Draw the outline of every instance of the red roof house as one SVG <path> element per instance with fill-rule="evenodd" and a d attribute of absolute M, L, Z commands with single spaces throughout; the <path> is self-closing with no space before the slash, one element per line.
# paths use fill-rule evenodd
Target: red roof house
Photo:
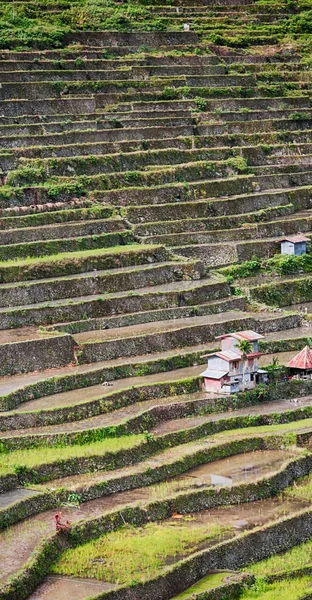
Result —
<path fill-rule="evenodd" d="M 291 368 L 298 370 L 305 371 L 312 371 L 312 350 L 307 346 L 302 350 L 290 361 L 288 366 Z"/>
<path fill-rule="evenodd" d="M 267 381 L 267 373 L 258 367 L 258 359 L 261 355 L 258 345 L 259 340 L 264 337 L 262 335 L 250 330 L 229 333 L 219 336 L 215 339 L 221 340 L 221 350 L 204 356 L 208 358 L 208 362 L 206 370 L 201 374 L 204 379 L 204 389 L 209 392 L 226 393 L 235 393 L 245 389 L 251 389 L 259 383 L 263 383 Z M 250 343 L 250 351 L 245 361 L 242 356 L 237 343 L 242 340 L 248 340 Z"/>

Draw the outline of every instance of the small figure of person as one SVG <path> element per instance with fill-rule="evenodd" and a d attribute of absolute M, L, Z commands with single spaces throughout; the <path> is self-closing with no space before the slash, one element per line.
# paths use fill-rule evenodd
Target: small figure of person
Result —
<path fill-rule="evenodd" d="M 62 532 L 66 533 L 68 532 L 70 528 L 70 524 L 68 520 L 64 523 L 61 522 L 61 517 L 62 513 L 61 512 L 57 512 L 54 517 L 55 521 L 55 525 L 57 533 L 58 532 Z"/>

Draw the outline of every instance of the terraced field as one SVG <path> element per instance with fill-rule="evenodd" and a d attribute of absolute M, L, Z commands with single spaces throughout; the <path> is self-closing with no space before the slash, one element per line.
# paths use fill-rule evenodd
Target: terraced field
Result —
<path fill-rule="evenodd" d="M 310 1 L 174 0 L 157 4 L 84 1 L 0 1 L 0 600 L 85 600 L 90 597 L 117 600 L 266 599 L 301 600 L 311 598 L 312 381 L 284 381 L 226 398 L 202 392 L 201 374 L 207 353 L 219 347 L 216 335 L 248 329 L 264 334 L 262 366 L 270 365 L 274 355 L 283 366 L 311 339 L 312 257 L 280 257 L 280 237 L 300 232 L 312 236 L 312 163 L 311 8 Z M 55 532 L 54 514 L 60 510 L 71 525 L 69 532 Z"/>

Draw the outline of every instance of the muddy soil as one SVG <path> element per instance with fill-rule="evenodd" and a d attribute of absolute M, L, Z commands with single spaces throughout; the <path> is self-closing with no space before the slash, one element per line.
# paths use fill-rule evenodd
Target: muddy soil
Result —
<path fill-rule="evenodd" d="M 173 495 L 179 491 L 211 485 L 212 481 L 212 475 L 222 477 L 233 478 L 233 484 L 242 481 L 252 481 L 278 468 L 290 456 L 289 452 L 273 451 L 250 453 L 232 457 L 213 463 L 196 467 L 184 475 L 164 483 L 119 493 L 87 502 L 78 507 L 65 506 L 62 510 L 62 520 L 74 523 L 78 521 L 92 518 L 130 504 L 145 502 Z M 55 510 L 50 510 L 41 514 L 33 516 L 18 523 L 0 533 L 0 553 L 1 557 L 0 572 L 0 583 L 4 582 L 10 575 L 19 570 L 42 540 L 55 530 L 54 519 Z"/>
<path fill-rule="evenodd" d="M 163 422 L 151 430 L 154 435 L 159 436 L 172 432 L 194 428 L 208 422 L 218 421 L 230 417 L 265 414 L 271 414 L 277 412 L 284 412 L 298 408 L 312 405 L 312 396 L 307 396 L 299 399 L 284 400 L 259 404 L 230 412 L 204 416 L 190 417 L 171 420 Z M 237 435 L 244 435 L 244 429 L 237 429 Z"/>
<path fill-rule="evenodd" d="M 175 515 L 175 519 L 179 519 L 188 525 L 190 528 L 213 523 L 232 528 L 226 533 L 226 538 L 234 537 L 244 530 L 250 530 L 298 511 L 307 506 L 309 504 L 288 498 L 275 498 L 266 500 L 234 506 L 230 506 L 207 510 L 192 514 L 186 517 Z M 69 578 L 60 578 L 52 580 L 47 579 L 41 587 L 33 594 L 29 596 L 29 600 L 53 600 L 57 598 L 72 600 L 72 596 L 69 595 L 76 580 Z M 90 588 L 85 579 L 80 588 L 81 595 L 78 596 L 79 600 L 86 600 L 90 595 Z M 194 552 L 207 548 L 220 540 L 216 539 L 217 540 L 200 543 L 194 550 Z M 173 564 L 184 557 L 180 555 L 169 560 L 167 564 Z M 163 525 L 172 523 L 172 519 L 163 522 Z M 106 589 L 114 589 L 115 585 L 107 584 L 112 587 Z"/>
<path fill-rule="evenodd" d="M 45 397 L 27 402 L 14 409 L 14 412 L 28 412 L 34 410 L 42 410 L 80 404 L 88 400 L 102 397 L 113 392 L 130 388 L 134 386 L 147 385 L 170 381 L 176 381 L 198 376 L 203 371 L 203 366 L 189 367 L 164 373 L 158 373 L 142 377 L 134 377 L 116 380 L 111 382 L 109 386 L 97 385 L 86 388 L 82 388 Z"/>

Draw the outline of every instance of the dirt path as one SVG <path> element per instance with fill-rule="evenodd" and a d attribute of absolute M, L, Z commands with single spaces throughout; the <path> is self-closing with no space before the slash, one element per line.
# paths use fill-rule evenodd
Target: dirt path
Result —
<path fill-rule="evenodd" d="M 81 388 L 65 392 L 44 397 L 24 403 L 13 411 L 22 413 L 31 411 L 48 409 L 80 404 L 89 400 L 99 398 L 112 393 L 112 392 L 130 388 L 134 386 L 147 385 L 165 382 L 181 380 L 198 376 L 203 371 L 203 365 L 189 367 L 161 373 L 139 377 L 135 377 L 120 379 L 110 382 L 110 385 L 104 386 L 101 384 L 85 388 Z M 5 415 L 10 414 L 8 411 L 4 413 L 0 413 Z"/>
<path fill-rule="evenodd" d="M 203 392 L 197 392 L 193 394 L 183 394 L 178 396 L 149 400 L 136 403 L 115 411 L 80 421 L 42 427 L 36 427 L 11 431 L 0 432 L 0 439 L 26 437 L 30 435 L 41 435 L 69 433 L 104 427 L 115 426 L 120 424 L 125 420 L 134 418 L 154 407 L 163 407 L 181 403 L 192 402 L 200 402 L 204 400 L 212 400 L 217 397 Z M 312 404 L 312 395 L 298 399 L 273 401 L 236 410 L 232 412 L 228 412 L 195 417 L 188 417 L 172 420 L 164 421 L 151 431 L 156 435 L 162 435 L 169 432 L 177 431 L 181 429 L 188 429 L 209 422 L 225 419 L 230 417 L 250 415 L 269 414 L 276 412 L 282 413 L 299 407 L 303 408 Z"/>
<path fill-rule="evenodd" d="M 299 408 L 312 405 L 312 396 L 308 396 L 299 399 L 285 400 L 264 403 L 251 406 L 231 412 L 221 413 L 211 415 L 185 418 L 166 421 L 151 430 L 157 437 L 171 432 L 190 429 L 208 422 L 213 422 L 232 417 L 251 415 L 259 415 L 272 414 L 277 412 L 282 413 Z M 237 431 L 244 435 L 244 429 Z"/>
<path fill-rule="evenodd" d="M 130 405 L 118 410 L 109 413 L 96 416 L 89 419 L 56 425 L 29 428 L 27 429 L 20 429 L 12 431 L 0 432 L 0 439 L 33 435 L 39 435 L 59 433 L 66 433 L 102 427 L 106 427 L 120 423 L 126 419 L 130 419 L 137 416 L 153 407 L 160 406 L 164 406 L 183 402 L 200 401 L 211 396 L 203 392 L 198 392 L 193 394 L 182 394 L 178 396 L 148 400 Z"/>
<path fill-rule="evenodd" d="M 191 346 L 181 349 L 173 349 L 169 351 L 130 357 L 124 357 L 108 361 L 102 361 L 94 363 L 81 365 L 77 366 L 71 365 L 64 367 L 39 371 L 30 373 L 7 376 L 0 377 L 0 389 L 2 395 L 6 395 L 19 389 L 23 389 L 25 386 L 32 385 L 38 382 L 47 380 L 54 377 L 71 376 L 90 373 L 109 368 L 140 364 L 144 364 L 171 357 L 187 355 L 193 353 L 206 353 L 217 346 L 215 342 Z M 137 377 L 137 381 L 141 378 Z"/>

